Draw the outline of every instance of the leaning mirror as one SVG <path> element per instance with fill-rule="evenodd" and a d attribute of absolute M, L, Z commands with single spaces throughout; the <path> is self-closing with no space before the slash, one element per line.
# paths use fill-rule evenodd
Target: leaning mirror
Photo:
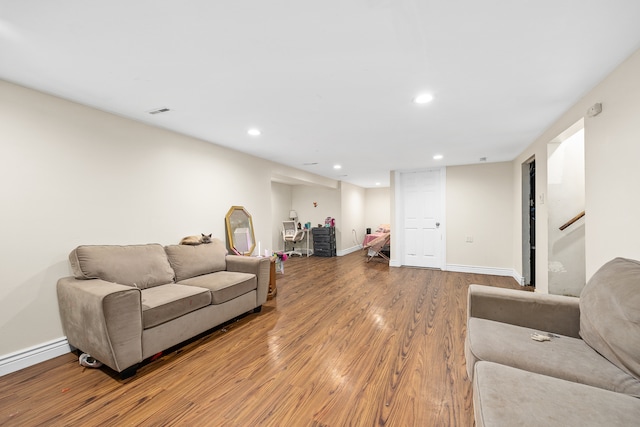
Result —
<path fill-rule="evenodd" d="M 255 248 L 255 239 L 251 215 L 248 212 L 243 206 L 232 206 L 226 215 L 225 219 L 226 225 L 229 248 L 237 254 L 250 256 Z"/>

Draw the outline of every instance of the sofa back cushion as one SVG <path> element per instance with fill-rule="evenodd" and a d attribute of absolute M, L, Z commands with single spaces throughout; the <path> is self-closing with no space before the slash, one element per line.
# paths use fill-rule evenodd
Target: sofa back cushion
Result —
<path fill-rule="evenodd" d="M 74 276 L 78 279 L 99 279 L 144 289 L 173 282 L 174 274 L 162 245 L 158 244 L 148 244 L 144 245 L 129 245 L 125 246 L 109 245 L 97 245 L 79 246 L 70 253 L 69 258 Z"/>
<path fill-rule="evenodd" d="M 211 243 L 194 246 L 190 245 L 174 245 L 166 246 L 165 250 L 171 266 L 175 272 L 176 282 L 193 277 L 215 272 L 226 270 L 226 260 L 227 250 L 224 243 L 217 238 L 213 238 Z"/>
<path fill-rule="evenodd" d="M 580 335 L 585 342 L 619 368 L 640 380 L 640 262 L 622 258 L 616 258 L 604 265 L 598 270 L 583 289 L 580 299 Z"/>

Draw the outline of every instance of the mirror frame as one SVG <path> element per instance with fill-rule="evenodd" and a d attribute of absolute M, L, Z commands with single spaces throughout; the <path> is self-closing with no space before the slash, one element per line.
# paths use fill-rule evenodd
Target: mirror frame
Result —
<path fill-rule="evenodd" d="M 256 246 L 253 223 L 251 214 L 242 206 L 232 206 L 227 213 L 225 217 L 225 222 L 227 231 L 228 245 L 233 253 L 247 256 L 251 256 Z M 239 251 L 237 242 L 234 239 L 234 232 L 238 225 L 237 221 L 235 221 L 235 217 L 241 213 L 247 218 L 242 218 L 240 221 L 248 220 L 249 236 L 251 239 L 251 245 L 247 251 Z M 232 216 L 234 217 L 234 221 L 232 221 Z"/>

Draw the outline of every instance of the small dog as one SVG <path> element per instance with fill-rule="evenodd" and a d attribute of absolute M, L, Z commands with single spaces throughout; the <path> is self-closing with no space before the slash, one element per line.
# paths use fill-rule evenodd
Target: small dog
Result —
<path fill-rule="evenodd" d="M 181 245 L 195 245 L 206 244 L 211 243 L 212 234 L 210 234 L 206 235 L 202 233 L 201 236 L 188 236 L 182 239 L 180 242 Z"/>

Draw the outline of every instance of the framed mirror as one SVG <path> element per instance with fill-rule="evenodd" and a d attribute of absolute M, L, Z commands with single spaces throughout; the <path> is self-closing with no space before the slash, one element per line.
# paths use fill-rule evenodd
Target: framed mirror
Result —
<path fill-rule="evenodd" d="M 229 247 L 233 253 L 250 256 L 256 246 L 251 214 L 242 206 L 232 206 L 226 215 L 225 220 Z"/>

